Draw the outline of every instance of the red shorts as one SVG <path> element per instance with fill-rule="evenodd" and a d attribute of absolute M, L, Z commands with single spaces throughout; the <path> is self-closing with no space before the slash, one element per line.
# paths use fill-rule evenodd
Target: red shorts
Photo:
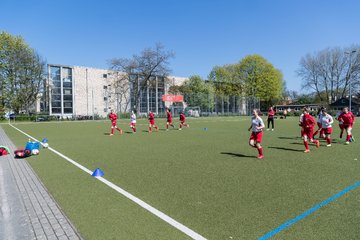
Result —
<path fill-rule="evenodd" d="M 167 123 L 172 124 L 172 119 L 167 119 Z"/>
<path fill-rule="evenodd" d="M 354 127 L 353 126 L 353 124 L 343 124 L 343 128 L 346 129 Z"/>
<path fill-rule="evenodd" d="M 112 127 L 115 127 L 117 125 L 116 122 L 117 121 L 113 122 L 112 123 Z"/>
<path fill-rule="evenodd" d="M 318 122 L 317 123 L 318 128 L 322 128 L 322 123 Z"/>
<path fill-rule="evenodd" d="M 136 123 L 130 123 L 130 126 L 135 127 L 136 125 Z"/>
<path fill-rule="evenodd" d="M 308 138 L 313 139 L 313 128 L 304 128 L 303 132 L 303 136 L 307 136 Z"/>
<path fill-rule="evenodd" d="M 261 143 L 262 141 L 263 132 L 252 132 L 250 138 L 250 140 L 253 140 L 257 142 L 257 143 Z"/>
<path fill-rule="evenodd" d="M 332 134 L 332 127 L 328 127 L 330 128 L 323 128 L 324 134 L 328 135 Z"/>
<path fill-rule="evenodd" d="M 152 125 L 156 124 L 155 123 L 155 121 L 153 120 L 149 120 L 149 124 Z"/>
<path fill-rule="evenodd" d="M 184 121 L 180 121 L 181 124 L 184 124 L 186 122 Z"/>

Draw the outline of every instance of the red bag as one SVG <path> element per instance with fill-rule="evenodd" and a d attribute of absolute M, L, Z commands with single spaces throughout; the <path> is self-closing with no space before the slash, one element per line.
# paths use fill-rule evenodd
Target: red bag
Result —
<path fill-rule="evenodd" d="M 10 154 L 9 153 L 6 148 L 2 147 L 0 147 L 0 156 L 6 155 Z"/>
<path fill-rule="evenodd" d="M 23 148 L 19 149 L 18 149 L 14 151 L 15 157 L 16 158 L 23 158 L 27 157 L 31 155 L 31 151 L 29 150 L 27 150 Z"/>

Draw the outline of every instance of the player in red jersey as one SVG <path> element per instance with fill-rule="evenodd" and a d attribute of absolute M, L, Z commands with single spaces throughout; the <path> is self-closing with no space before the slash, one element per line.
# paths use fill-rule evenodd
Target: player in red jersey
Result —
<path fill-rule="evenodd" d="M 322 112 L 321 119 L 321 123 L 323 134 L 326 136 L 324 137 L 327 141 L 327 147 L 330 147 L 331 145 L 331 139 L 332 129 L 332 125 L 334 121 L 332 116 L 329 114 L 328 113 L 326 109 L 323 109 Z"/>
<path fill-rule="evenodd" d="M 179 130 L 182 130 L 182 126 L 190 127 L 189 126 L 189 125 L 185 123 L 186 119 L 185 115 L 182 111 L 180 114 L 180 120 L 179 118 L 180 122 L 180 126 Z"/>
<path fill-rule="evenodd" d="M 117 126 L 117 121 L 118 117 L 114 111 L 115 110 L 111 110 L 110 115 L 109 113 L 109 118 L 111 122 L 112 126 L 111 124 L 111 132 L 110 136 L 112 136 L 114 133 L 114 128 L 115 128 L 121 133 L 119 134 L 123 134 L 123 131 L 119 128 Z"/>
<path fill-rule="evenodd" d="M 308 140 L 310 140 L 310 142 L 315 143 L 317 148 L 319 148 L 320 144 L 321 143 L 317 140 L 314 140 L 313 137 L 313 132 L 315 124 L 315 121 L 313 117 L 309 114 L 309 110 L 305 107 L 303 110 L 304 115 L 303 116 L 302 126 L 303 128 L 303 140 L 305 148 L 305 153 L 309 153 L 310 151 L 308 143 Z"/>
<path fill-rule="evenodd" d="M 154 115 L 150 110 L 149 115 L 149 119 L 148 117 L 149 123 L 149 133 L 152 133 L 152 127 L 154 127 L 157 133 L 158 129 L 158 128 L 155 124 Z"/>
<path fill-rule="evenodd" d="M 165 110 L 167 111 L 167 119 L 166 128 L 167 132 L 168 130 L 169 125 L 173 127 L 174 129 L 174 126 L 172 122 L 172 115 L 170 111 L 170 109 Z"/>
<path fill-rule="evenodd" d="M 252 132 L 249 141 L 249 145 L 253 147 L 257 148 L 259 154 L 258 159 L 262 159 L 264 157 L 261 144 L 262 140 L 263 132 L 262 132 L 264 127 L 265 127 L 263 120 L 259 117 L 257 108 L 253 110 L 253 115 L 251 119 L 251 125 L 248 130 L 248 131 L 252 130 Z"/>
<path fill-rule="evenodd" d="M 272 129 L 271 130 L 274 131 L 274 116 L 276 112 L 275 111 L 273 107 L 269 107 L 271 108 L 269 109 L 267 115 L 268 113 L 267 124 L 267 131 L 269 131 L 270 129 L 270 122 L 272 127 Z"/>
<path fill-rule="evenodd" d="M 352 112 L 351 113 L 347 107 L 345 107 L 344 109 L 343 107 L 343 112 L 339 117 L 343 122 L 343 126 L 346 131 L 347 134 L 347 138 L 345 144 L 349 144 L 352 139 L 352 128 L 355 121 L 355 118 Z"/>

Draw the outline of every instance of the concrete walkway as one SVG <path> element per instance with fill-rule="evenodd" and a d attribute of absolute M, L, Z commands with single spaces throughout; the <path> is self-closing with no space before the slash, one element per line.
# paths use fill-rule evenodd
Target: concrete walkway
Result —
<path fill-rule="evenodd" d="M 78 239 L 82 239 L 72 224 L 62 211 L 58 205 L 34 172 L 25 159 L 14 159 L 13 152 L 16 148 L 0 126 L 0 145 L 8 146 L 12 154 L 5 156 L 0 156 L 0 239 L 5 240 L 11 240 L 46 239 L 50 240 L 55 239 L 61 240 L 66 239 L 74 240 Z"/>

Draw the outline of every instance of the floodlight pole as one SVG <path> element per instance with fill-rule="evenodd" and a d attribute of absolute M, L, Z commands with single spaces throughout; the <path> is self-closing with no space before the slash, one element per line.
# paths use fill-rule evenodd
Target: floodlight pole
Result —
<path fill-rule="evenodd" d="M 355 52 L 356 54 L 356 50 L 352 50 L 351 52 L 345 52 L 345 54 L 349 55 L 349 110 L 351 113 L 352 105 L 352 96 L 351 79 L 351 70 L 352 56 Z"/>

